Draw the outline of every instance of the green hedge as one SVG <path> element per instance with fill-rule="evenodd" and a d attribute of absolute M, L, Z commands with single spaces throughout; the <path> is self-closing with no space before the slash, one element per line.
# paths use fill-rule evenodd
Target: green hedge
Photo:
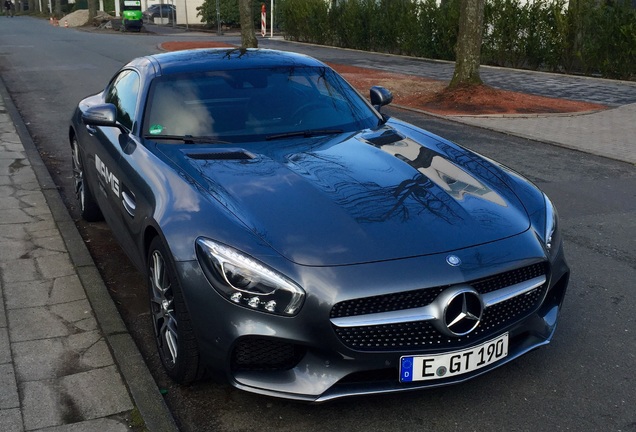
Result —
<path fill-rule="evenodd" d="M 238 0 L 219 0 L 219 16 L 221 24 L 231 27 L 236 27 L 240 26 L 240 17 Z M 201 6 L 197 7 L 197 16 L 201 17 L 202 22 L 204 22 L 210 27 L 216 27 L 217 23 L 217 0 L 205 0 Z M 252 0 L 252 11 L 255 28 L 260 31 L 261 4 L 265 3 L 268 10 L 271 2 Z"/>
<path fill-rule="evenodd" d="M 280 25 L 287 38 L 298 41 L 332 45 L 350 48 L 447 59 L 453 59 L 453 49 L 456 40 L 459 11 L 459 0 L 446 0 L 438 7 L 435 0 L 424 0 L 420 2 L 408 0 L 349 0 L 345 1 L 305 0 L 279 0 L 277 5 L 281 18 Z"/>
<path fill-rule="evenodd" d="M 570 0 L 570 5 L 564 0 L 486 0 L 482 54 L 482 64 L 587 74 L 620 79 L 636 79 L 636 11 L 627 0 L 600 1 L 594 0 Z M 313 43 L 447 60 L 454 60 L 459 14 L 459 0 L 427 0 L 278 0 L 277 5 L 281 28 L 288 39 Z"/>

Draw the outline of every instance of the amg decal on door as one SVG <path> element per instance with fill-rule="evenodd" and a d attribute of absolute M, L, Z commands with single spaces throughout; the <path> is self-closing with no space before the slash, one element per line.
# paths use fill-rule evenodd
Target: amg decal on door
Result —
<path fill-rule="evenodd" d="M 111 172 L 107 166 L 99 157 L 100 156 L 95 155 L 95 162 L 96 168 L 101 177 L 109 184 L 111 189 L 115 194 L 118 198 L 120 195 L 120 186 L 119 179 Z"/>

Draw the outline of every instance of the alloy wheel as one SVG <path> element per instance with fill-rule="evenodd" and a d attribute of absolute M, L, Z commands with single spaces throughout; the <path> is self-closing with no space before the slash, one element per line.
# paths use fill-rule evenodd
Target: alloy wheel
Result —
<path fill-rule="evenodd" d="M 151 312 L 154 325 L 155 335 L 163 359 L 167 367 L 174 367 L 177 361 L 178 353 L 178 334 L 177 319 L 174 307 L 174 297 L 171 282 L 164 258 L 159 251 L 153 250 L 151 257 L 150 267 L 151 305 Z"/>
<path fill-rule="evenodd" d="M 81 160 L 79 147 L 77 142 L 74 138 L 72 145 L 72 165 L 74 181 L 74 188 L 75 194 L 79 202 L 81 210 L 84 211 L 85 207 L 85 193 L 84 174 Z"/>

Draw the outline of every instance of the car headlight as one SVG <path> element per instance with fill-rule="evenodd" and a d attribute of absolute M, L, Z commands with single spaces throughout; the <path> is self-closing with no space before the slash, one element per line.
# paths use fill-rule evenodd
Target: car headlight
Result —
<path fill-rule="evenodd" d="M 247 308 L 280 315 L 292 316 L 298 313 L 303 302 L 305 294 L 304 290 L 286 277 L 256 260 L 232 248 L 205 238 L 199 238 L 195 241 L 198 260 L 206 276 L 214 288 L 224 297 L 234 303 Z"/>
<path fill-rule="evenodd" d="M 544 241 L 548 253 L 551 254 L 558 249 L 558 244 L 559 240 L 557 231 L 558 217 L 556 209 L 548 197 L 544 194 L 545 203 L 546 207 Z"/>

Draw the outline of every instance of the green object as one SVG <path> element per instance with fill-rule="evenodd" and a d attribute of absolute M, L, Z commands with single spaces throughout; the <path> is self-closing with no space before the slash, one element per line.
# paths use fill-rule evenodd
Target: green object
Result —
<path fill-rule="evenodd" d="M 154 135 L 159 134 L 163 131 L 163 126 L 161 125 L 152 125 L 149 130 L 149 133 Z"/>
<path fill-rule="evenodd" d="M 140 30 L 143 25 L 142 17 L 141 2 L 140 0 L 124 0 L 123 4 L 122 19 L 122 25 L 125 30 Z"/>

